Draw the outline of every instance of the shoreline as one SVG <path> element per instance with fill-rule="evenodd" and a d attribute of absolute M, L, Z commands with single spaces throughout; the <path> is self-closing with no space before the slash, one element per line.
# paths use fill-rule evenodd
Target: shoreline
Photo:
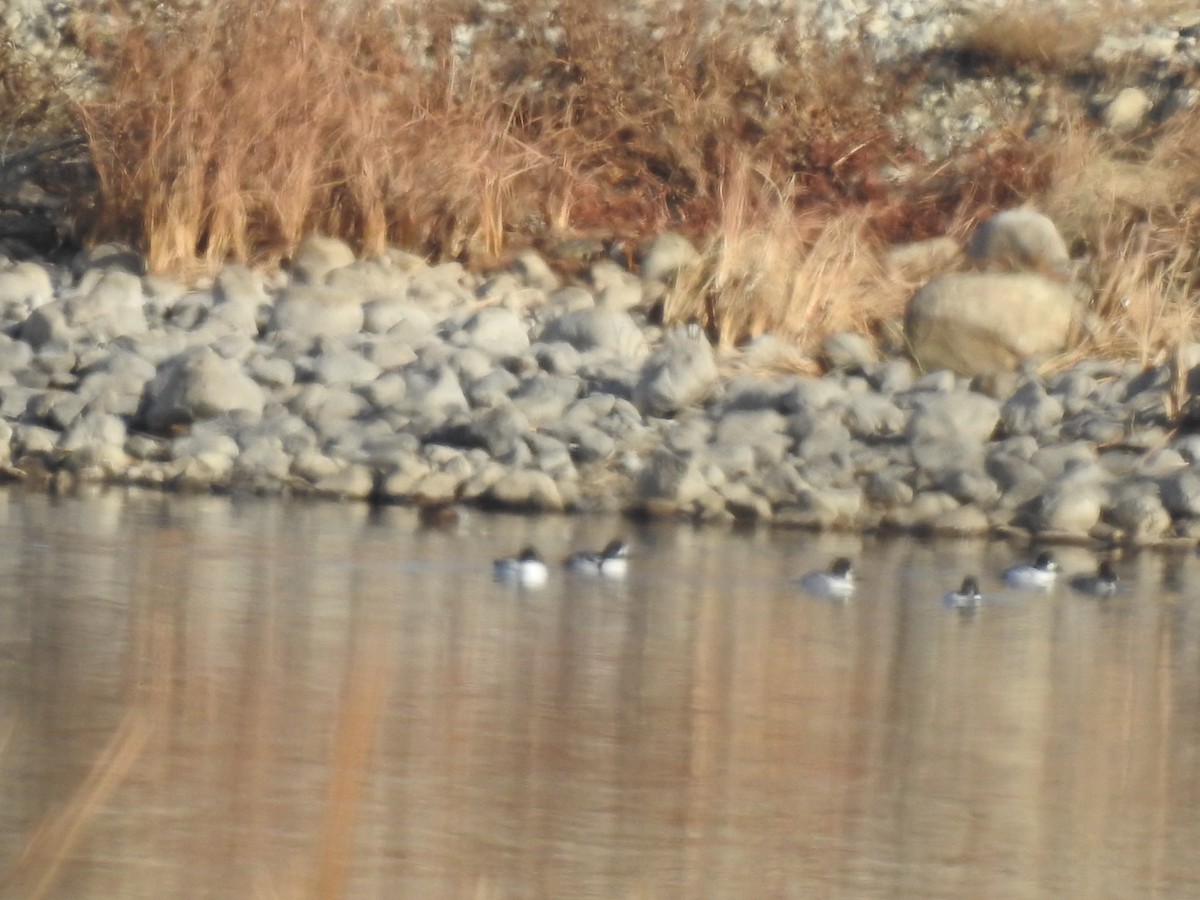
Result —
<path fill-rule="evenodd" d="M 797 347 L 767 335 L 738 349 L 716 349 L 696 326 L 665 329 L 647 320 L 643 299 L 664 287 L 608 262 L 597 264 L 592 288 L 563 284 L 531 254 L 505 272 L 479 277 L 452 263 L 431 266 L 398 251 L 377 260 L 357 260 L 343 243 L 322 238 L 308 242 L 290 273 L 273 279 L 241 266 L 228 266 L 202 291 L 112 265 L 21 263 L 0 274 L 8 326 L 0 347 L 0 460 L 8 479 L 61 492 L 90 483 L 189 491 L 321 497 L 432 508 L 461 505 L 531 513 L 607 513 L 716 523 L 1131 546 L 1195 547 L 1200 540 L 1200 434 L 1188 434 L 1170 405 L 1174 383 L 1200 381 L 1200 354 L 1186 367 L 1085 359 L 1040 376 L 1033 365 L 975 380 L 943 370 L 922 374 L 903 356 L 880 356 L 856 334 L 833 335 L 824 346 L 827 374 L 800 374 Z"/>

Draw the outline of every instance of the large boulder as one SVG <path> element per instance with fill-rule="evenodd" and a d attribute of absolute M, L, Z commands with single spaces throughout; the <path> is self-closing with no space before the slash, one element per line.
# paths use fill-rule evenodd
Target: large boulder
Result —
<path fill-rule="evenodd" d="M 927 283 L 910 299 L 905 320 L 905 332 L 911 351 L 920 366 L 927 371 L 949 369 L 968 376 L 987 375 L 1013 370 L 1025 359 L 1058 353 L 1066 347 L 1076 316 L 1076 301 L 1067 286 L 1033 273 L 992 273 L 972 272 L 947 275 Z"/>

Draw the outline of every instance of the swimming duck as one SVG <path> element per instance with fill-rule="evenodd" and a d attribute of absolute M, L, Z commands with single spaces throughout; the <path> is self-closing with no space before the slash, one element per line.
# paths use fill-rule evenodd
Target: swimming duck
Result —
<path fill-rule="evenodd" d="M 570 571 L 590 575 L 598 575 L 606 578 L 615 579 L 623 578 L 627 572 L 629 548 L 625 540 L 613 539 L 600 552 L 582 551 L 571 554 L 564 563 Z"/>
<path fill-rule="evenodd" d="M 947 606 L 961 609 L 976 608 L 983 600 L 976 578 L 970 575 L 964 578 L 960 589 L 948 592 L 943 598 L 943 603 Z"/>
<path fill-rule="evenodd" d="M 1104 559 L 1099 565 L 1095 575 L 1077 575 L 1070 580 L 1070 586 L 1076 591 L 1094 596 L 1105 597 L 1113 595 L 1117 590 L 1117 576 L 1110 561 Z"/>
<path fill-rule="evenodd" d="M 1058 565 L 1051 552 L 1042 552 L 1032 565 L 1027 564 L 1017 565 L 1009 568 L 1004 572 L 1002 577 L 1005 583 L 1012 587 L 1029 590 L 1044 590 L 1053 586 L 1057 578 L 1059 570 Z"/>
<path fill-rule="evenodd" d="M 497 581 L 522 587 L 535 588 L 544 585 L 548 578 L 548 569 L 543 559 L 534 547 L 525 547 L 518 556 L 501 558 L 494 561 L 493 566 L 494 577 Z"/>
<path fill-rule="evenodd" d="M 854 592 L 855 585 L 851 561 L 843 556 L 833 561 L 828 571 L 816 571 L 805 574 L 801 579 L 800 584 L 805 591 L 815 596 L 836 599 L 844 599 Z"/>

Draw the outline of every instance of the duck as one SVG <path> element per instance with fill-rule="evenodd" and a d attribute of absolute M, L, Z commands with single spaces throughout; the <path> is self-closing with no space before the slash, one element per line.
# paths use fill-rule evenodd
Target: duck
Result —
<path fill-rule="evenodd" d="M 537 588 L 545 584 L 548 579 L 548 569 L 539 552 L 531 546 L 525 548 L 516 556 L 498 559 L 493 562 L 493 571 L 495 579 L 500 582 L 525 588 Z"/>
<path fill-rule="evenodd" d="M 1030 590 L 1044 590 L 1053 586 L 1058 576 L 1059 567 L 1051 552 L 1042 552 L 1033 564 L 1023 564 L 1010 567 L 1002 575 L 1003 581 L 1011 587 Z"/>
<path fill-rule="evenodd" d="M 800 581 L 801 587 L 807 592 L 815 596 L 836 599 L 843 599 L 851 595 L 855 588 L 852 563 L 848 558 L 840 557 L 833 561 L 828 571 L 816 571 L 805 574 Z"/>
<path fill-rule="evenodd" d="M 589 575 L 598 575 L 606 578 L 615 579 L 623 578 L 627 572 L 629 549 L 628 544 L 623 540 L 618 538 L 611 541 L 599 552 L 582 551 L 571 554 L 565 561 L 566 568 L 573 572 Z"/>
<path fill-rule="evenodd" d="M 973 609 L 981 604 L 983 598 L 975 576 L 966 576 L 958 590 L 953 590 L 944 595 L 943 602 L 946 606 L 962 609 Z"/>
<path fill-rule="evenodd" d="M 1071 578 L 1070 585 L 1074 591 L 1100 597 L 1107 597 L 1116 593 L 1118 585 L 1117 576 L 1110 561 L 1104 560 L 1099 563 L 1097 571 L 1094 575 L 1078 575 Z"/>

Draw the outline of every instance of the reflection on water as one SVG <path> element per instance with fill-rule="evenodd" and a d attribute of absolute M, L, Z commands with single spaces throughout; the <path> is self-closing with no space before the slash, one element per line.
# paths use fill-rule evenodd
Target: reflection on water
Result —
<path fill-rule="evenodd" d="M 1125 591 L 1111 600 L 1002 592 L 994 575 L 1016 558 L 1005 544 L 864 541 L 785 532 L 738 533 L 609 521 L 475 516 L 457 532 L 422 529 L 409 509 L 108 494 L 77 500 L 0 496 L 0 896 L 71 898 L 396 897 L 567 898 L 1196 896 L 1200 885 L 1200 654 L 1199 559 L 1146 554 L 1119 563 Z M 524 593 L 492 583 L 490 561 L 533 541 L 554 559 L 622 532 L 632 537 L 636 554 L 623 584 L 571 578 L 555 568 L 545 589 Z M 856 558 L 862 587 L 847 604 L 805 598 L 794 578 L 843 554 Z M 940 596 L 973 571 L 991 596 L 973 616 L 944 608 Z M 1068 572 L 1095 567 L 1086 552 L 1061 552 Z"/>

